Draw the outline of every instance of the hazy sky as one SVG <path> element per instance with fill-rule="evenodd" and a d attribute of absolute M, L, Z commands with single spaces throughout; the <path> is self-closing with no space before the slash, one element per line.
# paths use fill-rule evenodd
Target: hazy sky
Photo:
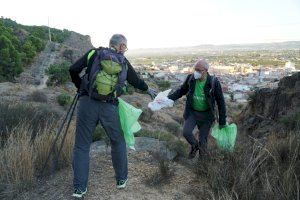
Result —
<path fill-rule="evenodd" d="M 15 20 L 19 23 L 27 25 L 47 25 L 49 16 L 50 20 L 50 26 L 55 28 L 72 30 L 87 35 L 91 35 L 93 46 L 107 46 L 109 38 L 115 33 L 122 33 L 128 38 L 128 48 L 178 47 L 179 46 L 193 46 L 201 44 L 222 44 L 268 42 L 272 42 L 294 40 L 300 40 L 300 0 L 180 0 L 80 0 L 53 0 L 49 1 L 41 0 L 1 0 L 0 9 L 0 16 L 6 17 Z"/>

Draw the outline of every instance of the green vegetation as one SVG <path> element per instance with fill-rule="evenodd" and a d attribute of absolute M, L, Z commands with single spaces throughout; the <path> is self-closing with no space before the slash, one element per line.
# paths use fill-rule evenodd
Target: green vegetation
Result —
<path fill-rule="evenodd" d="M 0 18 L 0 82 L 7 81 L 11 81 L 23 71 L 23 68 L 31 64 L 36 55 L 45 48 L 46 43 L 48 39 L 48 27 L 44 26 L 26 26 L 19 24 L 12 20 L 3 18 Z M 52 35 L 52 41 L 58 42 L 62 42 L 70 36 L 70 32 L 66 30 L 51 29 Z"/>
<path fill-rule="evenodd" d="M 127 86 L 127 90 L 125 94 L 132 95 L 135 91 L 135 89 L 132 85 L 128 84 Z"/>
<path fill-rule="evenodd" d="M 300 154 L 300 141 L 299 134 L 289 134 L 283 139 L 281 135 L 278 139 L 274 134 L 267 139 L 265 145 L 257 141 L 250 141 L 241 143 L 235 151 L 231 153 L 218 150 L 212 152 L 210 156 L 201 157 L 198 164 L 194 165 L 196 187 L 193 187 L 189 192 L 194 195 L 196 199 L 297 199 L 299 196 L 299 182 L 300 172 L 299 168 Z"/>
<path fill-rule="evenodd" d="M 23 104 L 0 102 L 0 128 L 1 132 L 0 137 L 1 144 L 0 149 L 0 199 L 13 199 L 23 191 L 28 189 L 37 184 L 37 179 L 46 160 L 51 146 L 56 134 L 57 124 L 59 116 L 51 107 L 41 106 L 35 106 L 31 104 Z M 63 148 L 58 161 L 57 161 L 59 170 L 60 168 L 68 166 L 71 162 L 71 158 L 74 139 L 74 123 L 72 122 L 67 135 L 66 136 Z M 52 173 L 55 156 L 52 156 L 46 167 L 45 173 L 47 174 L 51 171 Z M 58 152 L 59 146 L 57 144 L 53 152 Z M 62 138 L 60 138 L 57 143 L 60 144 Z"/>
<path fill-rule="evenodd" d="M 159 80 L 161 81 L 157 81 L 156 83 L 161 91 L 163 91 L 170 88 L 170 84 L 171 85 L 169 81 Z"/>
<path fill-rule="evenodd" d="M 179 138 L 168 132 L 160 131 L 159 131 L 142 130 L 136 133 L 135 132 L 135 137 L 149 137 L 161 140 L 162 141 L 166 141 L 167 145 L 168 148 L 175 151 L 181 156 L 185 156 L 187 151 L 188 151 L 188 144 L 180 140 Z"/>
<path fill-rule="evenodd" d="M 65 93 L 63 93 L 57 96 L 57 101 L 59 104 L 59 105 L 63 106 L 70 105 L 71 103 L 71 96 Z"/>
<path fill-rule="evenodd" d="M 2 144 L 9 137 L 9 133 L 13 132 L 18 125 L 22 124 L 26 124 L 31 131 L 35 134 L 40 130 L 45 128 L 51 124 L 56 123 L 60 115 L 55 111 L 50 109 L 50 107 L 44 105 L 38 106 L 34 106 L 33 104 L 29 104 L 21 103 L 23 104 L 16 103 L 12 104 L 8 102 L 1 102 L 0 105 L 0 139 L 2 140 Z"/>
<path fill-rule="evenodd" d="M 294 130 L 299 129 L 300 125 L 300 112 L 299 110 L 297 111 L 296 112 L 284 117 L 280 119 L 280 122 L 283 123 L 288 130 Z"/>
<path fill-rule="evenodd" d="M 153 158 L 156 160 L 158 169 L 155 173 L 147 177 L 146 181 L 145 179 L 145 184 L 154 187 L 160 187 L 164 184 L 166 184 L 170 183 L 172 177 L 175 175 L 173 170 L 171 169 L 170 164 L 171 164 L 170 161 L 165 158 L 165 157 L 158 153 L 152 153 Z"/>
<path fill-rule="evenodd" d="M 59 64 L 54 64 L 49 67 L 46 71 L 46 73 L 49 77 L 48 82 L 47 80 L 47 85 L 50 86 L 56 86 L 61 85 L 65 83 L 70 80 L 69 72 L 69 68 L 70 64 L 69 62 L 63 62 Z"/>
<path fill-rule="evenodd" d="M 30 94 L 29 99 L 30 100 L 35 102 L 39 102 L 44 103 L 48 101 L 47 95 L 43 92 L 38 90 L 34 91 Z"/>

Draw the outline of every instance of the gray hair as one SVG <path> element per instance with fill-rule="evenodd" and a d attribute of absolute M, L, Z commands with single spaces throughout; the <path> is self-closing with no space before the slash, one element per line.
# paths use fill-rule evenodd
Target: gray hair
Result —
<path fill-rule="evenodd" d="M 126 44 L 127 46 L 127 40 L 125 36 L 121 34 L 114 34 L 111 38 L 109 43 L 109 47 L 116 47 L 121 44 Z"/>
<path fill-rule="evenodd" d="M 194 67 L 198 66 L 202 66 L 203 67 L 207 70 L 209 69 L 209 65 L 205 59 L 200 59 L 195 63 Z"/>

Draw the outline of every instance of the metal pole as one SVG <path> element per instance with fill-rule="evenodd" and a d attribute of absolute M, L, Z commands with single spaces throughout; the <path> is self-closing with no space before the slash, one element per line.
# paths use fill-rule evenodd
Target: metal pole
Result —
<path fill-rule="evenodd" d="M 64 133 L 62 141 L 58 152 L 57 155 L 55 162 L 56 162 L 54 168 L 54 170 L 57 166 L 60 154 L 63 147 L 64 142 L 67 134 L 68 129 L 70 125 L 72 118 L 73 115 L 76 107 L 77 101 L 77 99 L 74 104 L 73 108 L 71 112 L 71 114 L 69 118 L 69 120 L 67 124 L 67 126 L 65 130 L 65 133 Z"/>
<path fill-rule="evenodd" d="M 59 136 L 61 133 L 63 127 L 68 117 L 70 112 L 73 107 L 74 103 L 76 104 L 78 99 L 78 93 L 77 93 L 74 98 L 64 119 L 58 130 L 55 138 L 52 143 L 49 153 L 45 162 L 42 169 L 41 174 L 42 176 L 44 172 L 44 171 L 49 160 L 52 152 L 53 152 L 54 148 Z"/>

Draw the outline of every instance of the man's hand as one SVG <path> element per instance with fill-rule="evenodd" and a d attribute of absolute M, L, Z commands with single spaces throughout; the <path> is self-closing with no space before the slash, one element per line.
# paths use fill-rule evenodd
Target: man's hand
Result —
<path fill-rule="evenodd" d="M 219 125 L 219 128 L 220 130 L 224 128 L 226 125 Z"/>
<path fill-rule="evenodd" d="M 153 88 L 148 88 L 147 92 L 151 97 L 153 100 L 157 95 L 157 94 L 156 90 L 152 89 Z"/>

